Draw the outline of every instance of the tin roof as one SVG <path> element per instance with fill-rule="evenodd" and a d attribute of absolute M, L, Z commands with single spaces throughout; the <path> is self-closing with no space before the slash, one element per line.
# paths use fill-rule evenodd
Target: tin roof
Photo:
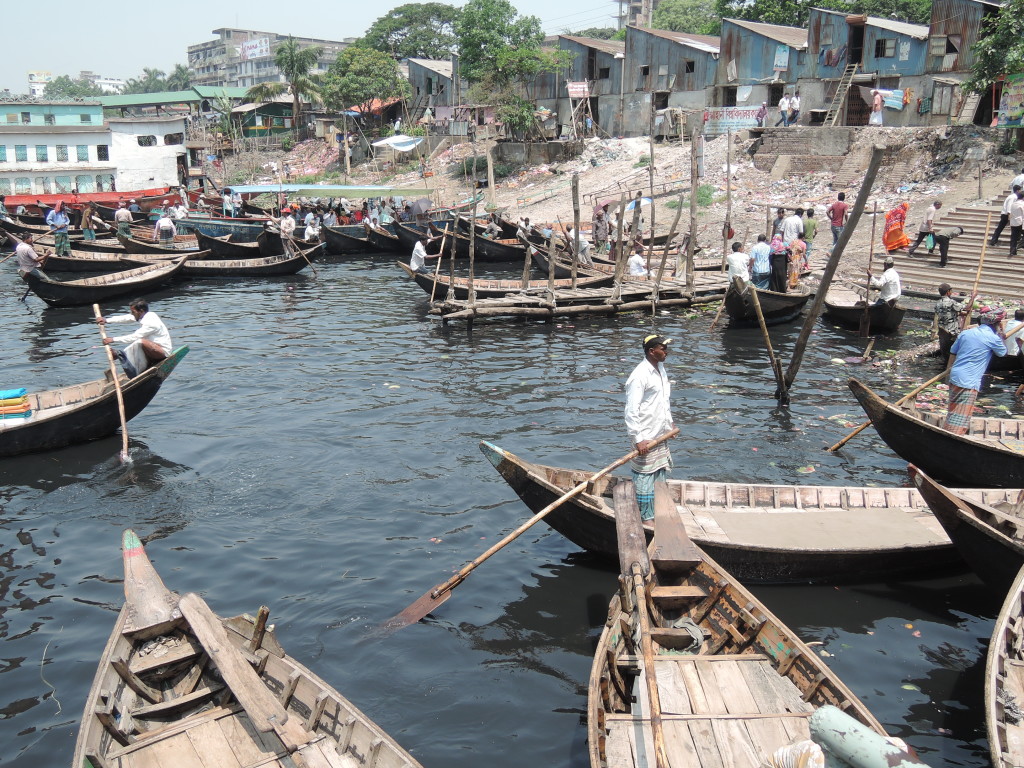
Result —
<path fill-rule="evenodd" d="M 928 39 L 929 34 L 929 26 L 871 16 L 853 15 L 831 9 L 815 7 L 811 9 L 818 12 L 841 17 L 845 20 L 858 19 L 866 25 L 888 30 L 904 36 L 922 40 Z"/>
<path fill-rule="evenodd" d="M 767 38 L 772 39 L 797 49 L 807 49 L 807 31 L 799 28 L 754 22 L 731 18 L 723 20 L 753 32 Z"/>
<path fill-rule="evenodd" d="M 720 38 L 713 36 L 699 35 L 674 31 L 647 28 L 640 30 L 656 36 L 671 40 L 678 43 L 692 48 L 710 53 L 717 54 L 720 52 Z"/>
<path fill-rule="evenodd" d="M 592 48 L 612 55 L 624 53 L 625 43 L 620 41 L 570 35 L 559 35 L 560 39 L 565 39 L 586 47 Z"/>
<path fill-rule="evenodd" d="M 451 60 L 436 60 L 416 58 L 409 58 L 408 61 L 435 72 L 451 80 L 453 67 Z"/>

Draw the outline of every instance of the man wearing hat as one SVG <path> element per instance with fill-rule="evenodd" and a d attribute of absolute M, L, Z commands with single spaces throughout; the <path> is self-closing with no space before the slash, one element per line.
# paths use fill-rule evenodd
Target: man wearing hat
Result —
<path fill-rule="evenodd" d="M 131 199 L 129 202 L 128 209 L 129 212 L 135 213 L 142 212 L 140 207 L 135 199 Z"/>
<path fill-rule="evenodd" d="M 961 316 L 965 309 L 965 302 L 955 300 L 951 295 L 951 286 L 947 283 L 943 283 L 938 286 L 939 298 L 935 306 L 935 314 L 938 331 L 939 349 L 944 358 L 949 356 L 952 345 L 961 331 Z"/>
<path fill-rule="evenodd" d="M 951 349 L 950 362 L 948 411 L 944 425 L 945 429 L 955 434 L 963 435 L 968 432 L 974 405 L 985 373 L 992 355 L 1001 357 L 1006 354 L 1005 337 L 1002 328 L 1006 313 L 1000 308 L 985 306 L 980 309 L 979 325 L 968 329 L 959 334 Z"/>
<path fill-rule="evenodd" d="M 125 237 L 129 237 L 131 233 L 130 227 L 133 222 L 133 217 L 131 212 L 125 205 L 124 201 L 121 201 L 117 210 L 114 215 L 114 219 L 117 226 L 117 233 Z"/>
<path fill-rule="evenodd" d="M 626 382 L 625 423 L 632 445 L 639 454 L 630 462 L 638 505 L 643 519 L 648 520 L 654 518 L 654 486 L 657 481 L 664 481 L 673 464 L 667 441 L 651 448 L 649 443 L 674 428 L 670 407 L 671 385 L 663 363 L 667 356 L 671 339 L 658 335 L 647 335 L 643 341 L 644 359 L 633 371 Z"/>
<path fill-rule="evenodd" d="M 886 303 L 892 306 L 901 295 L 901 282 L 900 277 L 894 266 L 894 260 L 891 256 L 887 256 L 884 261 L 884 269 L 882 275 L 877 277 L 873 276 L 870 269 L 865 270 L 870 279 L 869 283 L 870 287 L 879 290 L 879 296 L 876 303 Z"/>

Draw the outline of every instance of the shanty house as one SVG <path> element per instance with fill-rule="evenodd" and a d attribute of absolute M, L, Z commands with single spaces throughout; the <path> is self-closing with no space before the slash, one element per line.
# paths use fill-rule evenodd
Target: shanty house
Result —
<path fill-rule="evenodd" d="M 918 125 L 915 100 L 921 86 L 920 79 L 924 72 L 928 33 L 928 26 L 812 7 L 808 24 L 808 52 L 799 74 L 802 112 L 812 119 L 815 113 L 822 117 L 832 104 L 837 92 L 845 92 L 840 109 L 840 125 L 867 125 L 870 113 L 870 91 L 877 88 L 888 92 L 884 117 L 886 125 Z"/>
<path fill-rule="evenodd" d="M 433 110 L 438 106 L 454 106 L 462 101 L 454 96 L 453 65 L 452 60 L 438 60 L 411 58 L 408 61 L 408 78 L 411 88 L 411 105 L 410 114 L 415 118 L 419 117 L 427 107 Z"/>
<path fill-rule="evenodd" d="M 547 43 L 571 54 L 571 61 L 567 67 L 555 73 L 539 75 L 528 90 L 540 109 L 550 111 L 556 117 L 560 135 L 573 135 L 574 109 L 578 126 L 582 124 L 585 132 L 585 121 L 588 116 L 595 125 L 591 131 L 616 135 L 625 45 L 620 41 L 565 35 L 559 35 Z M 569 82 L 574 84 L 570 95 Z"/>
<path fill-rule="evenodd" d="M 733 19 L 723 19 L 720 50 L 715 83 L 715 105 L 725 107 L 744 106 L 755 107 L 765 100 L 773 107 L 785 92 L 795 90 L 799 71 L 805 62 L 807 47 L 807 33 L 804 29 Z"/>

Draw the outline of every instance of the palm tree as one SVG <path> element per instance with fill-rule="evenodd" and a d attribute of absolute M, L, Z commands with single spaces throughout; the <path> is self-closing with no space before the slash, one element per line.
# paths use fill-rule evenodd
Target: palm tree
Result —
<path fill-rule="evenodd" d="M 301 96 L 315 96 L 319 94 L 320 88 L 315 77 L 309 73 L 316 65 L 324 50 L 322 46 L 302 47 L 290 36 L 279 45 L 275 53 L 275 63 L 287 82 L 269 82 L 256 84 L 247 91 L 246 98 L 253 102 L 263 102 L 270 101 L 287 91 L 291 93 L 293 104 L 293 130 L 297 130 L 301 109 Z"/>
<path fill-rule="evenodd" d="M 191 77 L 188 68 L 184 65 L 179 63 L 175 65 L 174 70 L 166 77 L 166 88 L 171 91 L 179 91 L 186 90 L 191 87 Z"/>

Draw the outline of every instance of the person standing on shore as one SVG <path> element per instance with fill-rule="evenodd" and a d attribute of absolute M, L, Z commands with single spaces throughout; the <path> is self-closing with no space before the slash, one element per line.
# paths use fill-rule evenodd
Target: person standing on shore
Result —
<path fill-rule="evenodd" d="M 1011 202 L 1009 210 L 1010 242 L 1010 250 L 1009 255 L 1013 257 L 1017 256 L 1018 247 L 1022 238 L 1022 231 L 1024 231 L 1024 187 L 1016 192 L 1017 199 Z"/>
<path fill-rule="evenodd" d="M 908 248 L 908 255 L 912 255 L 919 245 L 927 239 L 928 235 L 933 233 L 935 216 L 938 211 L 942 206 L 941 201 L 935 200 L 927 210 L 924 217 L 920 223 L 916 241 Z M 932 254 L 935 246 L 934 239 L 931 247 L 927 251 Z"/>
<path fill-rule="evenodd" d="M 604 253 L 609 237 L 609 223 L 602 208 L 596 212 L 593 222 L 592 231 L 595 251 L 599 254 Z"/>
<path fill-rule="evenodd" d="M 783 95 L 778 104 L 780 117 L 775 126 L 776 127 L 789 125 L 790 100 L 789 94 L 783 94 Z"/>
<path fill-rule="evenodd" d="M 826 214 L 830 221 L 833 240 L 833 246 L 835 246 L 845 227 L 848 217 L 849 207 L 845 200 L 845 192 L 839 192 L 836 201 L 828 205 L 826 209 Z"/>
<path fill-rule="evenodd" d="M 671 384 L 664 365 L 671 339 L 658 335 L 647 335 L 643 341 L 644 360 L 633 370 L 626 383 L 625 423 L 632 447 L 639 453 L 630 463 L 635 492 L 642 519 L 649 520 L 654 518 L 654 487 L 656 482 L 665 480 L 673 464 L 667 441 L 651 449 L 649 443 L 674 428 L 670 404 Z"/>
<path fill-rule="evenodd" d="M 813 243 L 817 227 L 817 219 L 815 218 L 813 208 L 809 208 L 805 210 L 806 218 L 803 223 L 804 233 L 804 240 L 806 244 L 805 263 L 805 267 L 809 266 L 809 258 L 813 247 Z"/>
<path fill-rule="evenodd" d="M 985 373 L 992 356 L 1003 357 L 1006 353 L 1005 338 L 1002 327 L 1006 312 L 1002 309 L 985 306 L 980 309 L 979 325 L 968 329 L 959 334 L 951 349 L 950 361 L 948 409 L 944 428 L 953 434 L 964 435 L 968 433 L 974 405 Z"/>

